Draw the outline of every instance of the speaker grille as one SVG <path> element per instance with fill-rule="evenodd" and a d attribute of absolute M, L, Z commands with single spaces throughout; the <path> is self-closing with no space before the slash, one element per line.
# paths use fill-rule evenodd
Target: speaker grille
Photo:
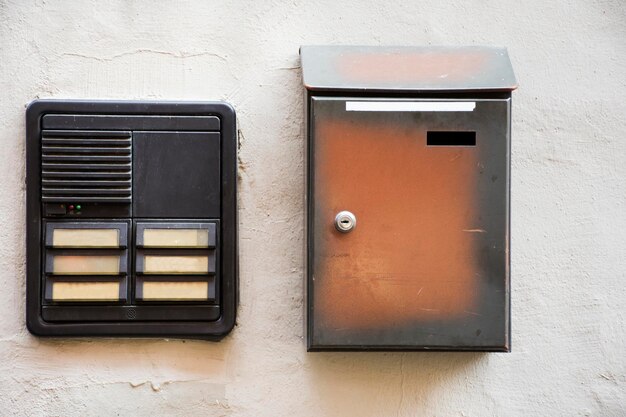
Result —
<path fill-rule="evenodd" d="M 69 202 L 74 201 L 104 203 L 131 203 L 132 151 L 131 131 L 76 131 L 44 130 L 42 134 L 42 202 Z"/>

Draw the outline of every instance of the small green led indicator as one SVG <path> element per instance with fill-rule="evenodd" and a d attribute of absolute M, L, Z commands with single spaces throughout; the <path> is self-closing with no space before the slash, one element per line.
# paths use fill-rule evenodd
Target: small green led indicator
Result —
<path fill-rule="evenodd" d="M 75 209 L 76 207 L 76 210 L 81 210 L 81 205 L 76 205 Z"/>

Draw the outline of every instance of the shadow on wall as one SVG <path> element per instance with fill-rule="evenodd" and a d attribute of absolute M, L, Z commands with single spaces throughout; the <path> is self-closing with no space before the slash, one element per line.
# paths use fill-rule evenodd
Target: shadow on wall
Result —
<path fill-rule="evenodd" d="M 410 352 L 406 353 L 392 352 L 349 352 L 319 352 L 307 354 L 310 382 L 310 386 L 317 390 L 319 406 L 330 415 L 352 416 L 376 416 L 389 415 L 390 411 L 395 409 L 397 415 L 402 415 L 403 409 L 409 414 L 422 408 L 425 403 L 447 401 L 455 393 L 448 388 L 464 384 L 471 384 L 474 379 L 462 378 L 489 360 L 489 354 L 481 352 Z"/>
<path fill-rule="evenodd" d="M 30 337 L 35 341 L 34 349 L 28 351 L 29 363 L 35 363 L 43 357 L 47 359 L 40 369 L 40 376 L 56 375 L 60 372 L 66 376 L 81 375 L 87 372 L 95 372 L 106 380 L 107 376 L 116 380 L 132 382 L 142 382 L 155 379 L 159 381 L 173 379 L 178 380 L 204 380 L 209 378 L 218 381 L 226 375 L 226 365 L 231 343 L 209 343 L 199 340 L 168 339 L 127 339 L 123 338 L 81 339 L 61 338 L 51 339 Z"/>

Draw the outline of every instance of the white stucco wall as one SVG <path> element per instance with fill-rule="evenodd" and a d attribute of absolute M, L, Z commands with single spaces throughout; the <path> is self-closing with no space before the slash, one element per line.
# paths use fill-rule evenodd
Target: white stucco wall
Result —
<path fill-rule="evenodd" d="M 626 416 L 626 4 L 621 0 L 321 1 L 29 1 L 0 1 L 0 415 L 65 416 L 405 416 Z M 514 95 L 512 169 L 512 354 L 445 353 L 306 353 L 302 339 L 302 192 L 303 120 L 298 48 L 301 44 L 340 44 L 483 45 L 507 46 L 521 87 Z M 240 217 L 241 300 L 236 330 L 221 343 L 172 340 L 60 340 L 34 338 L 25 329 L 25 222 L 24 113 L 26 104 L 37 97 L 82 98 L 227 100 L 237 109 L 241 134 L 239 211 Z"/>

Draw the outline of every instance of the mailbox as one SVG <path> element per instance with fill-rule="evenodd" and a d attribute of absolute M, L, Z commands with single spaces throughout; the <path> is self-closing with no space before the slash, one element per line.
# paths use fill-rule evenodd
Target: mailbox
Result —
<path fill-rule="evenodd" d="M 312 350 L 442 350 L 510 351 L 509 216 L 511 91 L 517 87 L 506 49 L 482 47 L 382 47 L 304 46 L 300 49 L 305 90 L 306 146 L 306 245 L 305 304 L 307 349 Z"/>
<path fill-rule="evenodd" d="M 234 327 L 237 299 L 236 134 L 234 109 L 226 103 L 77 101 L 40 100 L 32 102 L 26 111 L 27 203 L 27 327 L 33 334 L 44 336 L 116 336 L 221 338 Z"/>

